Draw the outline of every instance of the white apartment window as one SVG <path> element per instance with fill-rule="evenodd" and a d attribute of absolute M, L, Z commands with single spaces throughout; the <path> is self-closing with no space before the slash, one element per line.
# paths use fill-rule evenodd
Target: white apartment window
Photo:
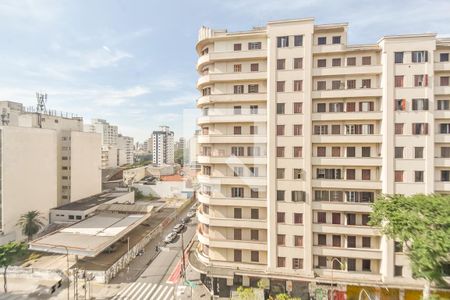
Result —
<path fill-rule="evenodd" d="M 326 81 L 317 81 L 317 90 L 326 90 Z"/>
<path fill-rule="evenodd" d="M 298 169 L 297 168 L 293 169 L 293 178 L 296 179 L 301 179 L 302 177 L 302 169 Z"/>
<path fill-rule="evenodd" d="M 294 38 L 294 46 L 297 47 L 303 46 L 303 35 L 295 35 Z"/>
<path fill-rule="evenodd" d="M 341 58 L 333 58 L 332 61 L 332 66 L 335 67 L 340 67 L 341 65 Z"/>
<path fill-rule="evenodd" d="M 236 198 L 243 198 L 244 196 L 244 188 L 240 187 L 232 187 L 231 190 L 231 197 Z"/>
<path fill-rule="evenodd" d="M 450 147 L 441 147 L 441 157 L 444 158 L 450 158 Z"/>
<path fill-rule="evenodd" d="M 428 99 L 412 99 L 412 110 L 415 111 L 419 111 L 428 110 Z"/>
<path fill-rule="evenodd" d="M 285 59 L 277 59 L 277 70 L 284 70 L 285 68 Z"/>
<path fill-rule="evenodd" d="M 244 85 L 234 85 L 234 94 L 243 94 L 244 92 Z"/>
<path fill-rule="evenodd" d="M 234 67 L 234 72 L 241 72 L 242 70 L 242 65 L 240 64 L 235 64 Z"/>
<path fill-rule="evenodd" d="M 280 48 L 289 47 L 289 37 L 287 36 L 280 36 L 282 37 L 277 37 L 277 47 Z"/>
<path fill-rule="evenodd" d="M 278 179 L 284 179 L 285 177 L 285 169 L 283 168 L 277 168 L 276 177 Z"/>
<path fill-rule="evenodd" d="M 340 44 L 341 42 L 341 36 L 333 36 L 332 39 L 332 43 L 335 44 Z"/>
<path fill-rule="evenodd" d="M 362 58 L 362 65 L 371 65 L 371 56 L 365 56 L 363 57 Z"/>
<path fill-rule="evenodd" d="M 250 176 L 253 177 L 258 177 L 259 175 L 259 168 L 257 167 L 249 167 Z"/>
<path fill-rule="evenodd" d="M 414 172 L 415 174 L 415 182 L 424 182 L 424 171 L 416 171 Z"/>
<path fill-rule="evenodd" d="M 356 66 L 356 57 L 348 57 L 347 60 L 347 66 Z"/>
<path fill-rule="evenodd" d="M 412 51 L 412 62 L 415 63 L 423 63 L 428 61 L 428 51 Z"/>
<path fill-rule="evenodd" d="M 326 59 L 318 59 L 317 62 L 317 66 L 318 68 L 325 67 L 326 67 Z"/>
<path fill-rule="evenodd" d="M 277 81 L 276 91 L 279 92 L 284 92 L 285 90 L 285 81 Z"/>
<path fill-rule="evenodd" d="M 301 80 L 294 80 L 294 91 L 302 91 L 302 85 L 303 81 Z"/>
<path fill-rule="evenodd" d="M 260 156 L 260 147 L 249 146 L 247 149 L 247 155 L 251 157 L 256 156 Z"/>
<path fill-rule="evenodd" d="M 402 52 L 395 52 L 394 55 L 394 62 L 397 63 L 403 63 L 404 53 Z"/>
<path fill-rule="evenodd" d="M 241 115 L 242 113 L 242 107 L 240 106 L 234 106 L 233 110 L 233 114 L 236 115 Z"/>
<path fill-rule="evenodd" d="M 238 177 L 244 176 L 243 175 L 243 167 L 234 167 L 233 170 L 233 176 Z"/>
<path fill-rule="evenodd" d="M 258 105 L 250 105 L 250 114 L 258 114 Z"/>
<path fill-rule="evenodd" d="M 443 123 L 439 124 L 440 131 L 438 131 L 442 134 L 449 134 L 450 132 L 450 123 Z"/>
<path fill-rule="evenodd" d="M 252 63 L 250 66 L 251 73 L 252 72 L 258 72 L 259 70 L 259 64 L 257 63 Z"/>
<path fill-rule="evenodd" d="M 249 42 L 248 45 L 248 49 L 251 50 L 258 50 L 262 48 L 262 43 L 260 42 Z"/>
<path fill-rule="evenodd" d="M 314 128 L 314 134 L 317 135 L 324 135 L 328 134 L 328 125 L 315 125 Z"/>
<path fill-rule="evenodd" d="M 344 110 L 344 104 L 342 103 L 329 103 L 329 112 L 343 112 Z"/>
<path fill-rule="evenodd" d="M 414 75 L 414 86 L 417 87 L 424 87 L 428 86 L 428 75 L 424 74 L 426 75 Z"/>
<path fill-rule="evenodd" d="M 292 191 L 291 194 L 291 201 L 294 202 L 303 202 L 305 201 L 305 197 L 306 193 L 303 191 Z"/>
<path fill-rule="evenodd" d="M 449 60 L 449 53 L 440 53 L 440 62 L 448 62 Z"/>
<path fill-rule="evenodd" d="M 450 110 L 450 100 L 437 100 L 437 109 L 440 110 Z"/>
<path fill-rule="evenodd" d="M 368 102 L 360 102 L 359 105 L 359 110 L 362 112 L 366 112 L 373 111 L 374 109 L 374 102 L 370 102 L 372 101 Z"/>
<path fill-rule="evenodd" d="M 242 49 L 242 44 L 238 43 L 236 43 L 235 45 L 234 43 L 233 49 L 234 47 L 234 51 L 241 51 Z"/>
<path fill-rule="evenodd" d="M 299 258 L 293 258 L 292 261 L 292 268 L 295 269 L 303 269 L 303 259 Z"/>
<path fill-rule="evenodd" d="M 428 134 L 428 123 L 413 123 L 412 126 L 412 134 L 415 135 L 424 135 Z"/>
<path fill-rule="evenodd" d="M 294 69 L 302 69 L 303 65 L 303 58 L 294 58 Z"/>
<path fill-rule="evenodd" d="M 240 147 L 234 146 L 231 149 L 231 151 L 232 155 L 237 156 L 244 156 L 244 147 Z"/>
<path fill-rule="evenodd" d="M 450 76 L 441 76 L 440 79 L 440 86 L 449 86 L 450 78 Z"/>
<path fill-rule="evenodd" d="M 277 114 L 285 114 L 285 104 L 283 103 L 277 103 Z"/>
<path fill-rule="evenodd" d="M 250 135 L 254 135 L 258 134 L 258 127 L 254 125 L 250 125 Z"/>
<path fill-rule="evenodd" d="M 327 42 L 327 38 L 325 37 L 318 37 L 317 44 L 320 45 L 325 45 Z"/>
<path fill-rule="evenodd" d="M 248 93 L 258 93 L 259 91 L 259 85 L 257 84 L 250 84 L 252 85 L 248 85 Z"/>

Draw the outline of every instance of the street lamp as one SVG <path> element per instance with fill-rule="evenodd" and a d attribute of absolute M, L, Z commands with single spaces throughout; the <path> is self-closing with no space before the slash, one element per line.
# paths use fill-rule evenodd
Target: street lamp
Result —
<path fill-rule="evenodd" d="M 337 258 L 335 257 L 331 259 L 331 297 L 330 295 L 331 300 L 334 300 L 334 269 L 333 262 L 335 262 L 335 261 L 339 263 L 341 267 L 341 270 L 345 270 L 345 264 L 344 264 Z"/>
<path fill-rule="evenodd" d="M 55 248 L 60 247 L 65 248 L 66 252 L 67 266 L 67 271 L 66 269 L 67 275 L 67 284 L 68 282 L 67 291 L 67 300 L 71 299 L 70 298 L 70 284 L 69 267 L 69 252 L 67 247 L 62 245 L 57 245 L 53 246 L 46 251 L 47 252 L 52 249 Z"/>

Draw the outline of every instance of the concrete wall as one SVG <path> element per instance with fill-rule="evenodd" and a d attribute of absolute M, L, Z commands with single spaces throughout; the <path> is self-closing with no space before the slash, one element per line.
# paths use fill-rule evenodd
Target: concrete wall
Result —
<path fill-rule="evenodd" d="M 52 130 L 30 128 L 10 127 L 0 127 L 1 135 L 1 175 L 2 231 L 6 234 L 16 233 L 17 238 L 21 238 L 20 229 L 15 226 L 21 215 L 29 211 L 36 210 L 40 211 L 43 217 L 48 218 L 49 209 L 56 206 L 57 202 L 56 151 L 57 151 L 56 140 L 56 132 Z"/>
<path fill-rule="evenodd" d="M 101 191 L 101 134 L 80 132 L 71 132 L 71 195 L 70 200 L 72 202 L 85 197 L 100 193 Z"/>

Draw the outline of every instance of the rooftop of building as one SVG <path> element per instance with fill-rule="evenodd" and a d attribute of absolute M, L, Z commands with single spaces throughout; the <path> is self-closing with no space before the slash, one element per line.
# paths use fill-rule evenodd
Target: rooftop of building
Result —
<path fill-rule="evenodd" d="M 114 199 L 132 192 L 126 191 L 106 191 L 99 194 L 94 195 L 72 202 L 62 205 L 52 209 L 53 210 L 64 210 L 83 211 L 100 205 L 108 202 Z"/>
<path fill-rule="evenodd" d="M 70 226 L 51 233 L 35 240 L 28 244 L 31 250 L 47 252 L 53 253 L 70 254 L 93 257 L 99 254 L 138 226 L 148 218 L 151 214 L 126 214 L 106 212 L 101 213 L 85 219 Z"/>
<path fill-rule="evenodd" d="M 184 181 L 184 177 L 179 174 L 174 174 L 172 175 L 161 175 L 160 178 L 161 181 Z"/>

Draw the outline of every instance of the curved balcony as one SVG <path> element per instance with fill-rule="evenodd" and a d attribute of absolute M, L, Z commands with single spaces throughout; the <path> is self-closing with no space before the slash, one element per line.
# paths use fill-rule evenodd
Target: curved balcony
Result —
<path fill-rule="evenodd" d="M 203 231 L 199 228 L 198 227 L 196 231 L 197 233 L 197 237 L 200 243 L 210 246 L 210 243 L 209 236 L 203 233 Z"/>
<path fill-rule="evenodd" d="M 214 197 L 214 195 L 210 196 L 202 193 L 198 193 L 197 198 L 199 202 L 209 205 L 218 206 L 228 206 L 251 207 L 266 207 L 267 203 L 265 198 L 242 198 L 220 197 Z"/>
<path fill-rule="evenodd" d="M 313 135 L 312 138 L 312 143 L 322 143 L 339 144 L 343 143 L 347 144 L 352 143 L 381 143 L 382 141 L 382 136 L 377 134 L 373 134 L 371 135 Z"/>
<path fill-rule="evenodd" d="M 324 246 L 313 246 L 313 255 L 325 256 L 338 257 L 347 257 L 365 259 L 381 259 L 381 249 L 361 248 L 351 248 Z"/>
<path fill-rule="evenodd" d="M 200 89 L 206 85 L 217 82 L 222 82 L 253 81 L 263 81 L 267 80 L 267 72 L 234 72 L 232 73 L 210 73 L 202 76 L 198 79 L 197 84 L 197 88 Z"/>
<path fill-rule="evenodd" d="M 435 167 L 446 167 L 450 166 L 450 158 L 435 158 Z"/>
<path fill-rule="evenodd" d="M 314 90 L 312 93 L 312 98 L 314 99 L 321 98 L 325 99 L 334 98 L 347 98 L 356 97 L 360 98 L 367 97 L 382 97 L 382 88 L 361 88 L 359 89 L 347 89 L 325 90 Z"/>
<path fill-rule="evenodd" d="M 197 107 L 201 107 L 206 104 L 215 103 L 227 103 L 234 104 L 232 103 L 251 102 L 267 102 L 267 93 L 246 93 L 244 94 L 213 94 L 205 96 L 201 96 L 197 101 Z"/>
<path fill-rule="evenodd" d="M 325 179 L 313 179 L 312 184 L 313 188 L 335 188 L 339 189 L 341 188 L 358 189 L 362 189 L 377 190 L 381 189 L 381 181 L 369 180 L 347 180 L 339 179 L 335 180 Z"/>
<path fill-rule="evenodd" d="M 243 143 L 250 144 L 258 144 L 267 142 L 267 137 L 260 135 L 232 135 L 212 134 L 207 135 L 199 135 L 197 138 L 197 143 L 200 144 L 239 144 Z"/>
<path fill-rule="evenodd" d="M 240 157 L 232 156 L 203 156 L 199 155 L 201 156 L 197 156 L 197 162 L 201 164 L 227 164 L 231 163 L 250 164 L 267 164 L 267 156 L 251 157 L 238 156 Z"/>
<path fill-rule="evenodd" d="M 381 120 L 382 116 L 382 113 L 378 111 L 374 111 L 372 112 L 342 112 L 332 113 L 334 112 L 314 113 L 312 115 L 312 121 L 331 121 L 354 120 Z"/>
<path fill-rule="evenodd" d="M 382 74 L 382 65 L 365 65 L 363 66 L 352 66 L 332 67 L 314 68 L 312 72 L 313 76 L 329 76 L 350 75 L 359 75 Z"/>
<path fill-rule="evenodd" d="M 342 224 L 318 224 L 314 223 L 312 226 L 312 230 L 315 232 L 324 233 L 336 234 L 351 235 L 362 235 L 379 236 L 380 234 L 379 230 L 369 226 L 346 225 Z"/>
<path fill-rule="evenodd" d="M 446 192 L 450 191 L 450 182 L 442 181 L 435 181 L 435 191 L 439 191 Z"/>
<path fill-rule="evenodd" d="M 450 95 L 450 86 L 436 86 L 435 89 L 435 95 Z"/>
<path fill-rule="evenodd" d="M 435 143 L 450 143 L 450 134 L 439 134 L 439 133 L 435 135 Z"/>
<path fill-rule="evenodd" d="M 216 52 L 211 52 L 198 58 L 196 67 L 199 71 L 204 65 L 219 61 L 233 61 L 246 60 L 250 60 L 267 59 L 267 52 L 264 48 L 259 50 L 238 51 Z"/>
<path fill-rule="evenodd" d="M 353 202 L 339 202 L 317 201 L 313 201 L 312 204 L 312 209 L 314 210 L 337 211 L 342 211 L 346 212 L 350 211 L 353 212 L 368 213 L 372 211 L 371 207 L 371 203 L 367 202 L 364 203 L 360 202 L 359 203 Z"/>
<path fill-rule="evenodd" d="M 383 160 L 379 157 L 312 157 L 312 164 L 315 165 L 340 166 L 381 166 Z"/>
<path fill-rule="evenodd" d="M 235 114 L 223 115 L 211 115 L 199 117 L 197 120 L 197 124 L 199 125 L 215 123 L 263 123 L 267 121 L 267 117 L 263 110 L 260 114 L 239 114 L 233 115 Z"/>
<path fill-rule="evenodd" d="M 214 239 L 216 240 L 210 240 L 209 242 L 209 246 L 211 247 L 220 248 L 224 248 L 239 249 L 246 250 L 251 249 L 249 250 L 267 251 L 267 243 L 258 241 L 233 240 L 220 240 Z"/>
<path fill-rule="evenodd" d="M 245 219 L 223 218 L 212 218 L 214 217 L 210 218 L 210 226 L 221 227 L 242 228 L 263 229 L 267 229 L 267 220 Z"/>
<path fill-rule="evenodd" d="M 201 175 L 197 175 L 197 179 L 199 183 L 208 184 L 223 185 L 258 186 L 263 186 L 267 184 L 267 177 L 241 177 L 227 176 L 223 177 L 213 176 Z"/>
<path fill-rule="evenodd" d="M 209 216 L 205 214 L 199 210 L 197 210 L 197 218 L 199 223 L 205 224 L 209 225 L 210 224 L 210 220 Z"/>
<path fill-rule="evenodd" d="M 433 114 L 434 114 L 435 119 L 450 119 L 450 110 L 435 110 Z"/>

